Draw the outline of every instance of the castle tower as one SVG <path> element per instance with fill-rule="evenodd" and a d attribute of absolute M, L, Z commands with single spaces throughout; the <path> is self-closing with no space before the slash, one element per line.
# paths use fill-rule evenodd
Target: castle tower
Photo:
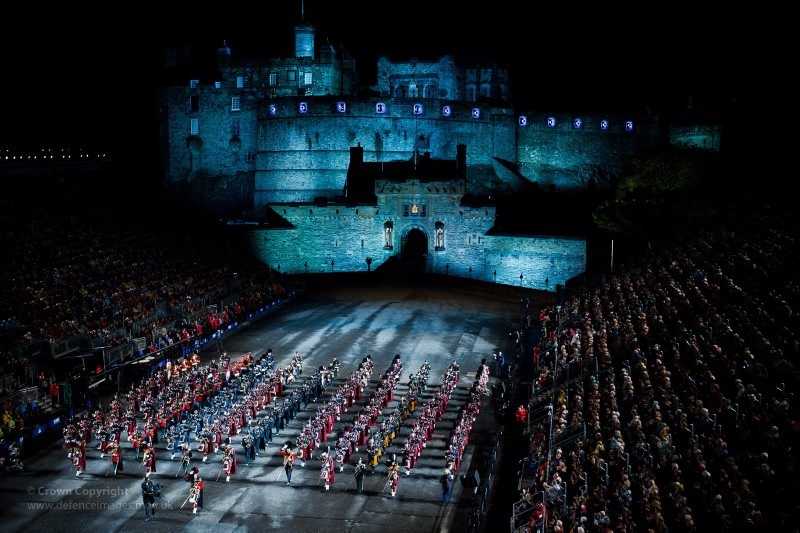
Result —
<path fill-rule="evenodd" d="M 315 31 L 314 26 L 305 23 L 301 23 L 295 26 L 295 54 L 296 58 L 307 58 L 314 59 L 314 45 Z"/>
<path fill-rule="evenodd" d="M 228 46 L 226 41 L 223 41 L 223 45 L 217 49 L 217 67 L 220 72 L 225 72 L 229 68 L 230 64 L 231 49 Z"/>

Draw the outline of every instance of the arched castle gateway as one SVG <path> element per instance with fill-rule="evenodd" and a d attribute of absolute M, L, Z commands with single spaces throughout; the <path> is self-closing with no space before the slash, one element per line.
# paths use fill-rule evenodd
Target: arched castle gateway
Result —
<path fill-rule="evenodd" d="M 218 217 L 273 220 L 272 212 L 286 221 L 284 227 L 254 231 L 254 245 L 267 263 L 286 272 L 358 271 L 376 268 L 390 257 L 419 256 L 426 270 L 548 290 L 586 269 L 586 240 L 547 236 L 494 234 L 495 208 L 461 204 L 464 197 L 494 199 L 516 196 L 534 185 L 546 190 L 583 190 L 599 177 L 613 175 L 627 158 L 664 140 L 664 127 L 651 115 L 578 114 L 561 110 L 534 113 L 512 108 L 509 73 L 501 62 L 461 65 L 449 54 L 427 61 L 412 58 L 403 62 L 379 57 L 375 86 L 357 93 L 355 60 L 328 43 L 315 47 L 313 26 L 304 22 L 295 27 L 295 57 L 233 61 L 227 44 L 218 50 L 218 76 L 213 79 L 190 79 L 163 88 L 160 95 L 162 168 L 165 183 L 198 200 Z M 680 133 L 680 139 L 718 150 L 719 127 Z"/>
<path fill-rule="evenodd" d="M 261 228 L 250 233 L 253 247 L 269 266 L 288 273 L 362 271 L 375 269 L 392 257 L 412 262 L 421 270 L 552 291 L 556 285 L 584 272 L 586 263 L 586 243 L 584 239 L 547 236 L 496 235 L 491 233 L 497 211 L 494 206 L 464 205 L 466 182 L 463 176 L 465 147 L 459 146 L 459 159 L 439 162 L 423 156 L 390 163 L 364 163 L 360 146 L 353 149 L 348 175 L 348 189 L 354 202 L 328 203 L 324 205 L 289 203 L 270 205 L 273 213 L 287 222 L 281 228 Z"/>

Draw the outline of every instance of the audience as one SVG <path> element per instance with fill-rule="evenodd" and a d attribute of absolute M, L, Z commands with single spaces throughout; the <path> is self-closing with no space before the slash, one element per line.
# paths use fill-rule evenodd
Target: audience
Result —
<path fill-rule="evenodd" d="M 529 508 L 529 530 L 602 531 L 756 531 L 796 524 L 797 460 L 793 452 L 799 430 L 794 392 L 799 380 L 794 363 L 800 353 L 800 326 L 795 310 L 800 303 L 796 221 L 780 212 L 760 211 L 732 227 L 702 231 L 654 246 L 647 256 L 625 268 L 592 280 L 581 291 L 565 296 L 560 313 L 552 308 L 542 310 L 542 342 L 537 351 L 540 376 L 537 387 L 539 393 L 552 393 L 552 417 L 537 420 L 528 434 L 530 452 L 523 460 L 520 501 L 515 510 Z M 575 439 L 565 441 L 564 434 L 577 428 Z M 550 449 L 551 442 L 564 442 L 558 449 Z M 544 491 L 537 501 L 531 496 Z"/>

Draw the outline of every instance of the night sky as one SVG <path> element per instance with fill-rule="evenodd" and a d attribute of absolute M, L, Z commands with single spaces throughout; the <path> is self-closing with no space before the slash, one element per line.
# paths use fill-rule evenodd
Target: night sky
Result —
<path fill-rule="evenodd" d="M 446 52 L 461 57 L 500 57 L 511 67 L 515 105 L 520 109 L 577 111 L 641 109 L 649 105 L 682 109 L 692 93 L 696 105 L 716 112 L 745 99 L 747 83 L 755 76 L 749 35 L 738 23 L 746 14 L 709 15 L 683 10 L 610 12 L 598 6 L 589 11 L 575 4 L 545 8 L 516 0 L 496 0 L 477 10 L 465 2 L 442 0 L 416 3 L 396 2 L 305 0 L 305 19 L 316 26 L 317 45 L 328 39 L 335 47 L 343 47 L 356 59 L 363 83 L 374 83 L 376 57 L 383 55 L 399 60 L 412 58 L 433 59 Z M 118 139 L 128 147 L 152 136 L 153 92 L 163 47 L 189 45 L 195 54 L 213 56 L 214 50 L 226 39 L 235 57 L 290 57 L 293 52 L 293 25 L 300 20 L 300 0 L 260 3 L 258 13 L 245 11 L 240 5 L 222 3 L 215 9 L 186 5 L 173 12 L 146 11 L 131 6 L 128 12 L 77 12 L 74 7 L 55 8 L 5 21 L 22 31 L 3 33 L 4 102 L 0 137 Z"/>

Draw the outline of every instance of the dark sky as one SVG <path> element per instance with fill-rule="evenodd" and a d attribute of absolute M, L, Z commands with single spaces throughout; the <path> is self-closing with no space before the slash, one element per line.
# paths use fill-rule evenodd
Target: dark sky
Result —
<path fill-rule="evenodd" d="M 521 0 L 493 0 L 472 8 L 470 3 L 441 0 L 414 3 L 397 2 L 305 0 L 305 19 L 316 26 L 317 44 L 327 40 L 348 50 L 356 59 L 365 81 L 374 81 L 375 62 L 379 54 L 398 60 L 411 58 L 430 59 L 442 54 L 503 57 L 511 65 L 515 102 L 526 109 L 577 110 L 595 108 L 638 107 L 645 103 L 685 102 L 687 94 L 695 94 L 696 103 L 728 102 L 739 97 L 749 76 L 748 34 L 741 32 L 735 16 L 707 15 L 684 11 L 612 12 L 604 5 L 589 10 L 571 3 L 559 9 Z M 244 4 L 221 3 L 215 9 L 183 4 L 173 12 L 138 10 L 135 6 L 107 12 L 81 12 L 72 7 L 47 8 L 47 13 L 20 14 L 16 20 L 6 16 L 6 23 L 21 31 L 2 35 L 5 101 L 0 133 L 6 138 L 22 131 L 34 135 L 138 138 L 146 133 L 152 105 L 148 93 L 153 85 L 162 47 L 185 44 L 210 54 L 225 39 L 236 57 L 287 57 L 293 52 L 293 26 L 300 18 L 300 0 L 260 2 L 257 13 L 247 11 Z"/>

